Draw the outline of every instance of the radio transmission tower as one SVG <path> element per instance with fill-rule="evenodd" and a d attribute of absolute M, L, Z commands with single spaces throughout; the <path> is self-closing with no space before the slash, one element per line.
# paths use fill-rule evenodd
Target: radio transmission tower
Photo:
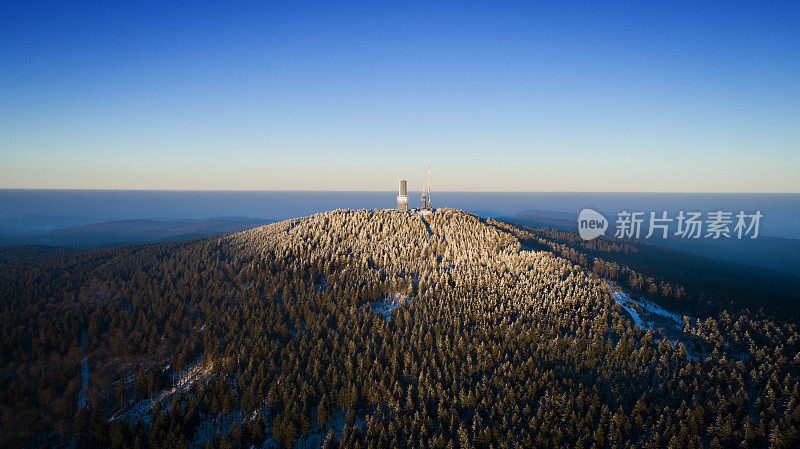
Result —
<path fill-rule="evenodd" d="M 422 210 L 431 210 L 432 208 L 430 200 L 430 165 L 429 163 L 428 170 L 427 182 L 423 189 L 421 197 L 422 206 Z"/>

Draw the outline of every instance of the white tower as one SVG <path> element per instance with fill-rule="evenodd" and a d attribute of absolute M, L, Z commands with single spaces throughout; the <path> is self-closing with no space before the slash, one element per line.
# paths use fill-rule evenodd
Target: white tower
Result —
<path fill-rule="evenodd" d="M 397 211 L 408 212 L 407 180 L 400 180 L 399 189 L 399 193 L 397 197 Z"/>

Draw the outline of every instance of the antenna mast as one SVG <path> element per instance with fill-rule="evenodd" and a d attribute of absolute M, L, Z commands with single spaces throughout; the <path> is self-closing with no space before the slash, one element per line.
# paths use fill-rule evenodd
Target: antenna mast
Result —
<path fill-rule="evenodd" d="M 428 203 L 427 205 L 429 209 L 432 209 L 430 194 L 430 187 L 431 189 L 430 182 L 430 164 L 429 162 L 428 169 L 427 189 L 427 199 Z"/>
<path fill-rule="evenodd" d="M 421 196 L 422 210 L 428 210 L 432 209 L 430 202 L 430 163 L 428 169 L 428 174 L 427 181 L 423 188 Z"/>

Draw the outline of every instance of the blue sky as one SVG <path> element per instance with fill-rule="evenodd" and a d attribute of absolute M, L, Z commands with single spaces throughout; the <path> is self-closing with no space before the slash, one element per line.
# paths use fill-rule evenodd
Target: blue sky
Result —
<path fill-rule="evenodd" d="M 426 165 L 431 162 L 435 190 L 549 191 L 800 192 L 800 2 L 701 3 L 697 2 L 644 2 L 528 3 L 494 2 L 345 3 L 279 2 L 240 3 L 4 2 L 0 5 L 0 188 L 242 189 L 247 190 L 392 190 L 400 177 L 421 187 Z"/>

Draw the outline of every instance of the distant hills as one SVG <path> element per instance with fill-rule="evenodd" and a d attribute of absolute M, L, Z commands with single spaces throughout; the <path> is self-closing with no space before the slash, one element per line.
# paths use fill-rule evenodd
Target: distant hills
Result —
<path fill-rule="evenodd" d="M 662 238 L 640 239 L 642 242 L 665 247 L 701 256 L 787 272 L 796 275 L 800 275 L 800 240 L 762 235 L 755 239 L 698 239 Z M 566 231 L 576 231 L 576 217 L 571 213 L 536 210 L 528 210 L 501 219 L 521 224 L 544 227 Z M 610 221 L 606 236 L 614 236 L 614 217 L 607 217 Z"/>
<path fill-rule="evenodd" d="M 216 218 L 189 220 L 170 220 L 166 221 L 137 219 L 112 221 L 64 228 L 48 232 L 29 235 L 0 235 L 0 246 L 13 245 L 40 245 L 80 249 L 103 248 L 145 243 L 186 240 L 243 231 L 274 222 L 274 220 L 241 217 L 217 217 Z"/>

